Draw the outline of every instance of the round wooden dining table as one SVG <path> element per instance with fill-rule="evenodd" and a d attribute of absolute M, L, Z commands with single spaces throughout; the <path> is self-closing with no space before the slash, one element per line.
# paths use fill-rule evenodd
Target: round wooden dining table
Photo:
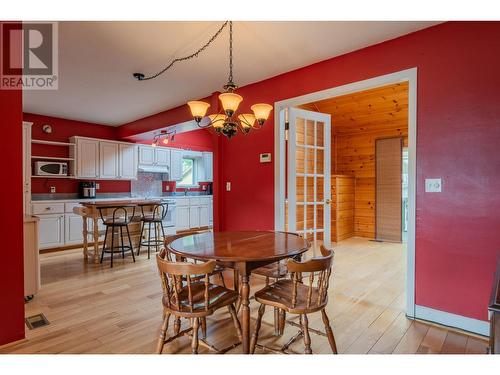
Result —
<path fill-rule="evenodd" d="M 242 347 L 244 355 L 249 353 L 250 333 L 250 320 L 249 297 L 250 293 L 249 278 L 252 270 L 286 258 L 299 256 L 310 248 L 310 242 L 294 233 L 267 231 L 223 231 L 219 232 L 209 232 L 190 234 L 179 237 L 167 245 L 168 249 L 175 254 L 189 258 L 201 260 L 216 260 L 223 266 L 237 270 L 241 278 L 241 283 L 242 337 Z M 238 281 L 235 277 L 235 289 L 238 289 Z"/>

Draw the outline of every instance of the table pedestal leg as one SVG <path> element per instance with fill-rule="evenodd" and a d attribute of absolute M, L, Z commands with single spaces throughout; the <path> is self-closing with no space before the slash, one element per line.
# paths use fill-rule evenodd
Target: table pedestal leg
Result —
<path fill-rule="evenodd" d="M 94 256 L 94 263 L 98 264 L 100 260 L 99 240 L 98 218 L 97 217 L 93 219 L 93 228 Z"/>
<path fill-rule="evenodd" d="M 249 296 L 250 289 L 249 284 L 249 275 L 245 274 L 242 274 L 241 281 L 241 292 L 242 326 L 242 342 L 243 354 L 249 354 L 250 350 L 250 319 Z"/>
<path fill-rule="evenodd" d="M 83 216 L 83 221 L 82 219 L 83 225 L 83 251 L 84 261 L 87 262 L 88 262 L 88 228 L 87 217 L 85 216 Z"/>

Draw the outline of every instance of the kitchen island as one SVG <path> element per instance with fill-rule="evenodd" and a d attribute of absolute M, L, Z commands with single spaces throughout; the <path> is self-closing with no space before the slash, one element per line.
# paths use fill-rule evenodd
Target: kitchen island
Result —
<path fill-rule="evenodd" d="M 116 207 L 125 206 L 129 207 L 131 214 L 135 207 L 135 213 L 133 218 L 129 227 L 133 242 L 134 250 L 140 241 L 141 210 L 141 206 L 148 206 L 150 211 L 153 205 L 162 203 L 162 199 L 118 199 L 116 200 L 108 200 L 104 201 L 100 200 L 80 202 L 80 205 L 74 208 L 73 212 L 83 217 L 83 255 L 85 261 L 89 261 L 89 242 L 92 247 L 93 252 L 92 257 L 94 263 L 99 263 L 101 252 L 99 246 L 99 230 L 100 208 L 103 212 L 103 215 L 111 214 Z M 89 241 L 89 235 L 93 238 Z M 89 226 L 89 219 L 90 221 L 90 229 Z"/>

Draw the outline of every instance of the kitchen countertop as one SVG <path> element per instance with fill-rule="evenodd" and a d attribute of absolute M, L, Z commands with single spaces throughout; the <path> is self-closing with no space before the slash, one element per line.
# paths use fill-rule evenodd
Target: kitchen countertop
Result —
<path fill-rule="evenodd" d="M 31 203 L 78 203 L 99 202 L 118 201 L 125 202 L 123 201 L 145 200 L 171 199 L 201 197 L 212 197 L 212 195 L 177 195 L 175 196 L 149 197 L 148 198 L 142 197 L 117 197 L 103 198 L 77 199 L 79 198 L 71 199 L 56 199 L 58 198 L 39 200 L 32 200 Z"/>
<path fill-rule="evenodd" d="M 111 200 L 113 199 L 101 200 L 93 200 L 82 202 L 81 201 L 81 205 L 87 207 L 113 207 L 123 205 L 131 205 L 136 206 L 154 204 L 158 204 L 162 202 L 161 198 L 155 199 L 142 199 L 134 198 L 132 199 L 117 199 Z"/>
<path fill-rule="evenodd" d="M 38 216 L 28 215 L 24 215 L 24 223 L 35 222 L 40 220 Z"/>

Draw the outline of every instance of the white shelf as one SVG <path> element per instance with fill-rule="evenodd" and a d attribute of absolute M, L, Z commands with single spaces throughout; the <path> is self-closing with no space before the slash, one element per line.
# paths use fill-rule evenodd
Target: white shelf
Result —
<path fill-rule="evenodd" d="M 75 144 L 73 143 L 62 142 L 50 141 L 42 140 L 32 139 L 31 143 L 40 144 L 50 145 L 59 146 L 75 146 Z"/>
<path fill-rule="evenodd" d="M 75 160 L 74 158 L 58 157 L 40 156 L 38 156 L 32 155 L 31 158 L 34 159 L 52 160 L 58 160 L 71 161 Z"/>
<path fill-rule="evenodd" d="M 33 175 L 30 177 L 35 178 L 51 178 L 68 179 L 75 179 L 75 176 L 70 175 L 66 176 L 54 175 L 49 175 L 43 176 Z"/>

